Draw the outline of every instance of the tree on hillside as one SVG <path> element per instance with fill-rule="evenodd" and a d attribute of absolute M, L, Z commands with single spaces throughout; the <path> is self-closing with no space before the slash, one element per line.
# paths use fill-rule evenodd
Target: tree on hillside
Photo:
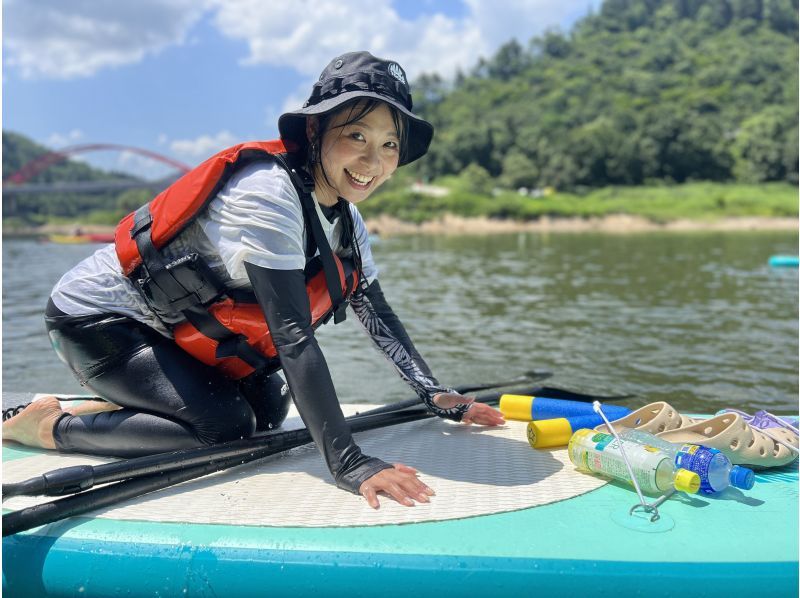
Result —
<path fill-rule="evenodd" d="M 796 153 L 789 141 L 797 136 L 798 4 L 796 0 L 605 0 L 599 11 L 578 22 L 568 36 L 552 30 L 532 39 L 526 47 L 513 39 L 451 86 L 433 77 L 423 77 L 421 112 L 435 124 L 438 134 L 429 154 L 415 167 L 428 178 L 460 173 L 474 163 L 508 187 L 550 185 L 562 188 L 642 183 L 657 180 L 678 182 L 694 180 L 749 181 L 797 180 Z"/>

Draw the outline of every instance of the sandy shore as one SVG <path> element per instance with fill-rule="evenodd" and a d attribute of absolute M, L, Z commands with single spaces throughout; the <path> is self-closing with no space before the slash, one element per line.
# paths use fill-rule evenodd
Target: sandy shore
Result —
<path fill-rule="evenodd" d="M 386 216 L 368 219 L 367 226 L 370 233 L 382 236 L 390 236 L 414 234 L 450 234 L 454 235 L 475 234 L 489 234 L 527 232 L 590 232 L 629 233 L 655 231 L 745 231 L 768 230 L 785 231 L 798 230 L 798 218 L 730 218 L 706 221 L 696 220 L 677 220 L 665 223 L 656 223 L 641 217 L 626 215 L 617 215 L 600 218 L 554 218 L 544 217 L 536 221 L 524 222 L 483 218 L 465 218 L 446 214 L 443 218 L 418 224 L 409 223 Z"/>
<path fill-rule="evenodd" d="M 617 215 L 600 218 L 554 218 L 544 217 L 538 220 L 526 222 L 492 219 L 483 217 L 471 218 L 447 215 L 441 218 L 419 224 L 410 223 L 387 216 L 382 216 L 368 219 L 366 223 L 370 233 L 385 237 L 416 234 L 455 235 L 516 233 L 521 232 L 586 232 L 631 233 L 657 231 L 785 231 L 798 230 L 798 218 L 766 218 L 754 217 L 711 220 L 677 220 L 664 223 L 656 223 L 641 217 L 626 215 Z M 77 225 L 48 225 L 34 229 L 3 231 L 3 236 L 7 238 L 45 236 L 52 234 L 74 234 Z M 112 233 L 115 227 L 92 225 L 79 225 L 83 233 Z"/>

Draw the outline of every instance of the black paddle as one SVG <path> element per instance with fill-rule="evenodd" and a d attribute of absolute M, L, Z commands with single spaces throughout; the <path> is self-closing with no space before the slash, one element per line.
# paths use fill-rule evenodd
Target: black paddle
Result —
<path fill-rule="evenodd" d="M 3 500 L 19 495 L 37 495 L 58 496 L 83 491 L 97 484 L 112 482 L 136 475 L 143 475 L 202 464 L 211 459 L 219 459 L 221 455 L 230 456 L 243 449 L 247 450 L 260 445 L 260 439 L 249 438 L 228 443 L 151 455 L 116 462 L 100 466 L 76 466 L 58 469 L 18 483 L 3 484 L 2 489 Z M 462 394 L 492 388 L 507 387 L 518 382 L 542 380 L 552 376 L 551 372 L 529 371 L 511 380 L 477 385 L 468 385 L 455 389 Z M 371 414 L 395 412 L 408 407 L 421 406 L 421 401 L 417 398 L 377 408 L 365 413 Z M 25 408 L 29 403 L 3 411 L 4 421 Z M 105 401 L 99 397 L 91 397 L 91 400 Z M 69 398 L 56 397 L 63 401 L 69 401 Z"/>
<path fill-rule="evenodd" d="M 3 537 L 68 517 L 77 515 L 235 466 L 272 455 L 311 442 L 310 433 L 305 429 L 293 431 L 276 433 L 217 446 L 179 451 L 91 467 L 87 466 L 54 471 L 18 484 L 19 494 L 25 493 L 34 494 L 42 491 L 40 480 L 51 477 L 53 486 L 43 490 L 52 495 L 82 491 L 97 483 L 124 479 L 120 482 L 57 500 L 12 512 L 3 516 Z M 354 433 L 425 418 L 433 416 L 425 407 L 417 407 L 352 416 L 348 421 Z M 479 402 L 496 402 L 502 393 L 496 392 L 475 398 Z M 580 397 L 585 401 L 595 400 L 599 397 L 566 391 L 573 397 Z M 527 389 L 517 389 L 514 394 L 543 394 Z M 78 474 L 65 481 L 62 472 L 71 470 Z M 130 467 L 137 459 L 141 468 Z M 196 459 L 190 454 L 194 451 L 203 451 L 196 454 Z"/>
<path fill-rule="evenodd" d="M 3 515 L 2 528 L 3 537 L 111 505 L 213 473 L 301 446 L 311 442 L 310 433 L 305 429 L 275 434 L 276 441 L 272 448 L 266 447 L 230 458 L 209 460 L 205 464 L 187 468 L 155 473 L 119 482 L 65 497 L 57 500 L 17 510 Z M 423 419 L 432 415 L 423 407 L 404 413 L 385 413 L 372 416 L 360 416 L 363 420 L 350 422 L 352 431 L 357 432 Z"/>
<path fill-rule="evenodd" d="M 59 468 L 21 482 L 2 484 L 3 500 L 20 495 L 36 495 L 59 496 L 81 492 L 98 485 L 153 474 L 158 474 L 207 464 L 247 458 L 254 454 L 266 451 L 270 453 L 285 451 L 311 441 L 310 435 L 306 427 L 297 430 L 272 432 L 264 435 L 213 445 L 131 458 L 94 466 L 84 465 Z M 407 415 L 417 418 L 428 410 L 418 404 L 417 408 L 377 413 L 368 412 L 346 418 L 351 428 L 375 421 L 384 421 L 377 416 L 384 416 L 387 421 L 394 417 L 401 419 Z"/>
<path fill-rule="evenodd" d="M 136 474 L 130 471 L 116 477 L 122 481 L 56 500 L 11 512 L 3 516 L 3 537 L 69 517 L 75 516 L 220 471 L 279 453 L 312 442 L 307 428 L 293 431 L 275 433 L 250 441 L 261 440 L 259 447 L 251 446 L 244 450 L 237 448 L 208 457 L 204 454 L 202 464 L 187 467 L 189 460 L 161 464 L 160 469 L 141 470 Z M 349 417 L 348 421 L 352 431 L 357 432 L 434 417 L 424 406 L 377 413 L 367 413 Z M 493 403 L 498 401 L 503 392 L 495 392 L 476 397 L 476 402 Z M 98 466 L 94 469 L 124 464 L 137 460 L 131 460 Z M 515 394 L 529 394 L 531 389 L 516 389 Z M 590 401 L 591 395 L 573 394 Z M 243 443 L 239 441 L 227 445 Z M 177 462 L 177 468 L 171 468 Z"/>
<path fill-rule="evenodd" d="M 26 480 L 2 485 L 3 500 L 20 495 L 35 495 L 60 496 L 84 491 L 96 485 L 201 465 L 246 456 L 255 451 L 270 450 L 284 451 L 283 443 L 291 444 L 298 435 L 309 439 L 307 429 L 293 431 L 269 433 L 265 435 L 207 446 L 137 457 L 94 466 L 84 465 L 60 468 Z M 347 418 L 347 422 L 370 421 L 366 418 L 380 415 L 397 416 L 409 413 L 428 413 L 418 398 L 378 408 Z M 517 388 L 513 393 L 556 398 L 568 398 L 584 402 L 616 400 L 625 396 L 604 396 L 591 395 L 547 387 Z M 491 393 L 480 402 L 495 402 L 499 399 L 500 393 Z M 303 440 L 302 444 L 311 440 Z"/>

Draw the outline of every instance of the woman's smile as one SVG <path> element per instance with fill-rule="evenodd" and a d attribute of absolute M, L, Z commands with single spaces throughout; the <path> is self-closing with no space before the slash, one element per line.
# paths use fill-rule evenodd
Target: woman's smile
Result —
<path fill-rule="evenodd" d="M 370 183 L 374 180 L 375 176 L 370 176 L 357 173 L 345 167 L 345 171 L 349 178 L 352 185 L 358 189 L 364 190 L 369 187 Z"/>

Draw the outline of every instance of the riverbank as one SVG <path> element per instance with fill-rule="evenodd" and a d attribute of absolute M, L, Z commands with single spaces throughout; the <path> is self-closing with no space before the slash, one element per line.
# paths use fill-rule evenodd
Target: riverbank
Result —
<path fill-rule="evenodd" d="M 697 220 L 681 219 L 665 222 L 655 222 L 642 217 L 621 214 L 596 218 L 559 218 L 545 217 L 526 222 L 486 218 L 487 217 L 466 218 L 447 214 L 440 218 L 416 224 L 385 216 L 380 216 L 366 220 L 369 233 L 381 236 L 395 236 L 415 234 L 456 235 L 479 234 L 494 234 L 528 232 L 578 233 L 583 232 L 634 233 L 657 231 L 785 231 L 798 230 L 798 218 L 776 218 L 758 217 L 726 218 L 714 220 Z"/>
<path fill-rule="evenodd" d="M 800 229 L 798 218 L 746 217 L 711 219 L 680 219 L 664 222 L 656 222 L 643 217 L 623 214 L 585 218 L 544 216 L 535 220 L 521 221 L 483 217 L 468 217 L 446 214 L 438 218 L 420 223 L 407 222 L 390 216 L 382 215 L 366 219 L 367 230 L 372 234 L 384 237 L 420 234 L 443 235 L 472 235 L 535 232 L 567 233 L 598 232 L 622 234 L 661 231 L 685 232 L 690 231 L 790 231 Z M 3 238 L 46 238 L 50 235 L 71 235 L 78 225 L 83 233 L 104 234 L 113 233 L 115 227 L 95 225 L 86 226 L 76 224 L 52 224 L 34 228 L 3 230 Z"/>
<path fill-rule="evenodd" d="M 582 194 L 554 191 L 535 196 L 507 190 L 480 193 L 463 186 L 461 179 L 443 179 L 435 194 L 417 186 L 402 186 L 380 191 L 368 201 L 358 207 L 367 221 L 387 215 L 402 222 L 419 223 L 435 222 L 449 215 L 465 218 L 521 223 L 522 228 L 535 228 L 581 230 L 585 228 L 609 230 L 673 227 L 684 228 L 732 227 L 736 228 L 758 226 L 774 227 L 776 220 L 798 219 L 798 192 L 797 187 L 783 183 L 768 183 L 756 185 L 704 182 L 667 186 L 609 187 L 587 191 Z"/>
<path fill-rule="evenodd" d="M 115 226 L 105 225 L 97 225 L 93 224 L 89 225 L 79 222 L 66 222 L 68 223 L 48 224 L 35 227 L 3 227 L 2 234 L 3 238 L 16 238 L 41 239 L 45 240 L 52 235 L 57 235 L 68 236 L 81 234 L 86 235 L 98 235 L 113 234 Z"/>
<path fill-rule="evenodd" d="M 478 191 L 457 177 L 445 177 L 436 181 L 436 185 L 424 185 L 403 179 L 391 181 L 368 201 L 359 204 L 359 210 L 373 233 L 387 236 L 411 234 L 481 234 L 528 231 L 567 232 L 598 231 L 619 233 L 664 230 L 796 230 L 798 226 L 798 188 L 786 183 L 747 184 L 704 182 L 669 185 L 600 188 L 580 194 L 543 189 L 540 193 L 504 190 Z M 79 227 L 82 232 L 98 234 L 113 232 L 114 224 L 125 214 L 103 213 L 87 213 L 81 222 L 51 219 L 41 226 L 27 226 L 18 218 L 3 219 L 3 237 L 45 237 L 52 234 L 74 234 Z"/>

